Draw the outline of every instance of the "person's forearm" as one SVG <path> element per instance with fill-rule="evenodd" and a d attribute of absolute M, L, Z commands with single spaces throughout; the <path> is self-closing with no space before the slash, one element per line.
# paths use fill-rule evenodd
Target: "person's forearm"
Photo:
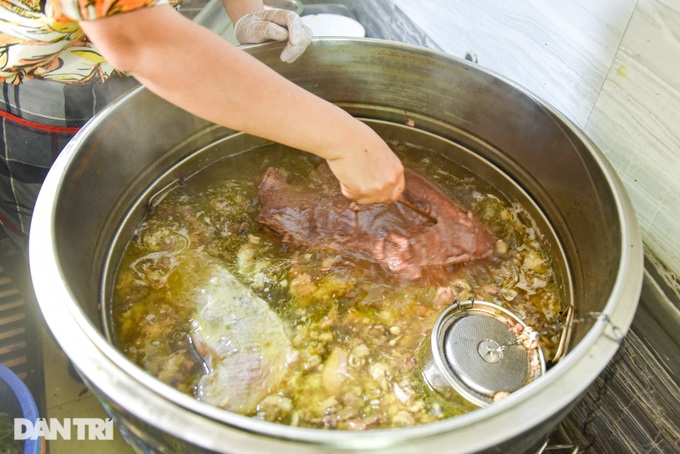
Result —
<path fill-rule="evenodd" d="M 331 159 L 337 157 L 327 144 L 332 140 L 326 135 L 318 136 L 312 131 L 336 131 L 336 141 L 350 142 L 351 129 L 357 126 L 344 111 L 313 95 L 281 77 L 268 67 L 208 30 L 186 19 L 169 7 L 160 6 L 149 9 L 96 21 L 82 23 L 83 29 L 107 59 L 115 66 L 130 72 L 151 91 L 194 114 L 215 123 L 275 141 Z M 112 27 L 108 22 L 133 20 L 133 14 L 138 30 L 144 30 L 133 38 L 144 46 L 127 46 L 125 30 L 129 29 L 129 22 L 121 33 L 106 31 L 117 39 L 100 38 L 101 26 Z"/>
<path fill-rule="evenodd" d="M 118 69 L 130 72 L 149 89 L 170 102 L 206 120 L 315 154 L 328 160 L 329 167 L 340 181 L 343 194 L 360 203 L 383 203 L 397 200 L 405 186 L 402 164 L 385 142 L 370 128 L 338 107 L 318 97 L 287 80 L 262 63 L 209 30 L 185 18 L 169 6 L 157 6 L 90 22 L 80 22 L 81 26 L 108 62 Z"/>
<path fill-rule="evenodd" d="M 221 0 L 224 7 L 231 21 L 235 24 L 240 18 L 246 14 L 262 10 L 263 8 L 263 0 Z"/>

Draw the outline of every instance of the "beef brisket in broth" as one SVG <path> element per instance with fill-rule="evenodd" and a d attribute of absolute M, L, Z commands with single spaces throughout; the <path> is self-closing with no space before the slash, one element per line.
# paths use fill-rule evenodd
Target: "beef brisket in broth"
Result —
<path fill-rule="evenodd" d="M 285 243 L 351 254 L 357 257 L 377 262 L 392 273 L 411 279 L 420 277 L 424 268 L 460 264 L 490 257 L 494 250 L 495 238 L 492 232 L 469 211 L 457 204 L 419 174 L 411 170 L 406 170 L 406 188 L 402 197 L 406 203 L 360 205 L 342 195 L 339 183 L 325 163 L 316 169 L 310 182 L 290 184 L 278 168 L 270 167 L 264 172 L 259 185 L 260 210 L 256 220 L 280 235 Z M 436 219 L 436 223 L 418 210 Z"/>

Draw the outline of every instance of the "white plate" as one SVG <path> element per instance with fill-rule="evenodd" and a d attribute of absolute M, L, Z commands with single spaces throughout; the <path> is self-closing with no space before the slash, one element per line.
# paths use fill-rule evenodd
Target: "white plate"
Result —
<path fill-rule="evenodd" d="M 345 16 L 333 14 L 317 14 L 302 16 L 303 22 L 312 29 L 314 36 L 331 36 L 354 37 L 365 37 L 365 30 L 363 26 L 355 20 Z"/>

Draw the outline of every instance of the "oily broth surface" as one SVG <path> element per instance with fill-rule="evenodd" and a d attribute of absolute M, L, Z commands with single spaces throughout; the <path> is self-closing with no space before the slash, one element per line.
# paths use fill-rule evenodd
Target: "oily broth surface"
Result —
<path fill-rule="evenodd" d="M 196 310 L 168 296 L 182 283 L 172 273 L 180 256 L 195 248 L 207 253 L 266 302 L 279 315 L 297 355 L 279 389 L 271 390 L 250 416 L 293 426 L 355 430 L 409 426 L 448 418 L 476 408 L 462 398 L 446 400 L 425 385 L 420 374 L 420 350 L 435 321 L 452 300 L 441 298 L 441 288 L 448 287 L 456 300 L 479 299 L 495 302 L 511 310 L 537 331 L 553 333 L 540 339 L 547 361 L 553 356 L 559 336 L 552 327 L 562 323 L 562 304 L 555 273 L 543 241 L 527 213 L 518 205 L 502 199 L 491 187 L 439 154 L 406 144 L 392 144 L 406 165 L 422 174 L 487 223 L 499 239 L 493 259 L 445 269 L 417 281 L 401 281 L 372 264 L 354 261 L 329 252 L 282 245 L 280 238 L 254 221 L 258 211 L 257 183 L 264 170 L 272 164 L 285 170 L 289 181 L 304 180 L 322 161 L 315 157 L 274 144 L 226 158 L 196 174 L 166 196 L 140 223 L 119 264 L 112 301 L 112 324 L 116 344 L 131 360 L 164 382 L 192 396 L 206 368 L 190 342 Z"/>

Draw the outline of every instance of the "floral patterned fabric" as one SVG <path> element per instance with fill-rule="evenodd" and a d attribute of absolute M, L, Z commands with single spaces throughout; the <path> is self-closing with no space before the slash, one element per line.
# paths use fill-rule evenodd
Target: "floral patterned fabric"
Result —
<path fill-rule="evenodd" d="M 100 82 L 106 79 L 114 70 L 102 57 L 84 35 L 78 24 L 78 20 L 92 20 L 159 4 L 179 4 L 176 0 L 0 0 L 0 82 L 17 84 L 28 78 L 42 78 L 72 84 L 84 84 Z"/>

